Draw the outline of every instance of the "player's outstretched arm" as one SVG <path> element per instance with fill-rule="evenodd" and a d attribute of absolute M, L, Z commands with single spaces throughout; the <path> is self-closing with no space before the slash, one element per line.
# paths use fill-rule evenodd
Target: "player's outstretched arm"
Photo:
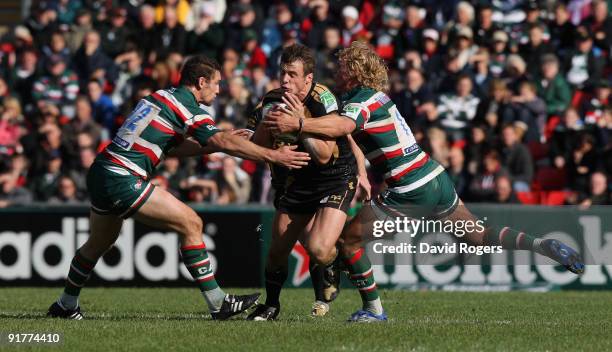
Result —
<path fill-rule="evenodd" d="M 292 169 L 296 169 L 308 165 L 310 157 L 307 153 L 294 151 L 298 146 L 285 146 L 275 150 L 261 147 L 245 139 L 224 131 L 215 134 L 207 140 L 207 145 L 232 155 L 248 159 L 273 163 Z"/>
<path fill-rule="evenodd" d="M 203 146 L 193 138 L 190 137 L 185 139 L 182 143 L 171 149 L 167 154 L 168 156 L 177 157 L 190 157 L 203 155 L 221 151 L 211 145 Z M 244 129 L 237 130 L 227 131 L 234 135 L 248 140 L 250 136 L 250 132 Z"/>

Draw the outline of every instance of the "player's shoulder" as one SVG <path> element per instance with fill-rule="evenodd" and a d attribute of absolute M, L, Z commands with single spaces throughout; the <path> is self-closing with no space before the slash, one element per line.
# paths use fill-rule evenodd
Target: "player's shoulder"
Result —
<path fill-rule="evenodd" d="M 316 111 L 321 110 L 323 115 L 338 110 L 338 103 L 336 98 L 332 91 L 326 86 L 319 83 L 315 83 L 310 93 L 310 99 L 307 100 L 307 106 L 309 102 L 314 105 L 318 105 L 315 107 L 311 107 L 310 110 Z M 321 107 L 321 109 L 317 109 L 317 107 Z"/>
<path fill-rule="evenodd" d="M 387 94 L 368 87 L 358 87 L 353 89 L 347 93 L 343 97 L 344 102 L 364 102 L 372 98 L 379 97 Z"/>

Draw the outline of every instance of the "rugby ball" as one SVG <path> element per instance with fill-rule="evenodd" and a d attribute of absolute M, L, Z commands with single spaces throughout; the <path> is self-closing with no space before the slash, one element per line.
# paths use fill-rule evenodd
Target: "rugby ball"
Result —
<path fill-rule="evenodd" d="M 285 144 L 287 143 L 291 144 L 295 144 L 298 140 L 297 136 L 297 132 L 292 133 L 288 133 L 278 134 L 274 133 L 272 134 L 275 139 L 275 142 L 281 142 Z M 264 105 L 262 109 L 262 116 L 265 117 L 269 112 L 274 111 L 281 108 L 286 107 L 286 104 L 281 102 L 272 102 Z"/>

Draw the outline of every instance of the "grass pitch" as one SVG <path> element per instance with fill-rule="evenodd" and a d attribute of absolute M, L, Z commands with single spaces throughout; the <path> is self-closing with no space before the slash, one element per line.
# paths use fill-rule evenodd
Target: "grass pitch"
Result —
<path fill-rule="evenodd" d="M 324 318 L 313 319 L 309 315 L 313 295 L 311 289 L 286 289 L 282 295 L 282 308 L 280 320 L 275 322 L 251 322 L 236 320 L 221 322 L 211 321 L 198 289 L 120 289 L 88 288 L 83 291 L 81 302 L 87 321 L 66 321 L 43 318 L 47 307 L 59 295 L 60 288 L 1 288 L 0 293 L 0 332 L 63 332 L 64 344 L 56 347 L 44 346 L 41 350 L 103 351 L 143 350 L 234 351 L 394 351 L 489 350 L 503 351 L 578 350 L 604 351 L 612 349 L 612 292 L 492 293 L 382 291 L 382 299 L 390 318 L 390 322 L 379 324 L 349 324 L 344 321 L 360 304 L 355 290 L 344 290 L 332 306 L 331 312 Z M 246 293 L 254 290 L 226 290 L 233 293 Z M 0 350 L 6 350 L 8 346 L 0 344 Z M 20 351 L 33 347 L 19 346 Z"/>

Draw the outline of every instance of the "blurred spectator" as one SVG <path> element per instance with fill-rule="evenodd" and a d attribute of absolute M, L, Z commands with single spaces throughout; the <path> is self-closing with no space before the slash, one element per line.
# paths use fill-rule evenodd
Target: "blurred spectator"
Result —
<path fill-rule="evenodd" d="M 475 118 L 478 104 L 480 99 L 471 94 L 472 88 L 472 83 L 471 78 L 467 75 L 461 75 L 457 81 L 455 94 L 444 94 L 440 96 L 437 108 L 439 116 L 440 123 L 450 135 L 452 141 L 464 140 L 466 131 L 469 123 Z"/>
<path fill-rule="evenodd" d="M 403 17 L 404 14 L 400 6 L 393 3 L 383 6 L 382 26 L 377 30 L 373 39 L 373 44 L 376 51 L 380 57 L 386 60 L 391 60 L 394 56 L 394 46 L 398 39 L 404 18 Z"/>
<path fill-rule="evenodd" d="M 502 135 L 503 147 L 502 149 L 503 161 L 502 165 L 508 170 L 508 173 L 512 180 L 514 189 L 519 192 L 529 191 L 534 172 L 532 158 L 526 146 L 520 142 L 516 129 L 513 125 L 505 125 L 502 129 Z"/>
<path fill-rule="evenodd" d="M 424 29 L 425 25 L 420 7 L 417 2 L 409 2 L 409 3 L 405 10 L 405 22 L 395 43 L 396 58 L 401 58 L 406 51 L 413 50 L 418 50 L 422 48 L 422 39 L 425 35 Z M 435 32 L 435 41 L 438 42 L 439 38 L 438 32 L 434 30 Z M 429 37 L 431 38 L 433 34 L 430 30 Z"/>
<path fill-rule="evenodd" d="M 608 205 L 612 204 L 608 187 L 607 177 L 604 173 L 600 172 L 596 172 L 591 175 L 590 179 L 589 190 L 588 194 L 581 200 L 579 205 L 581 209 L 586 209 L 593 205 Z"/>
<path fill-rule="evenodd" d="M 576 45 L 575 49 L 569 52 L 566 59 L 564 71 L 567 72 L 567 82 L 577 89 L 591 88 L 592 84 L 601 76 L 604 64 L 601 48 L 593 48 L 593 40 L 585 27 L 579 27 L 576 33 Z"/>
<path fill-rule="evenodd" d="M 550 29 L 551 39 L 551 44 L 557 51 L 560 57 L 565 58 L 568 51 L 574 47 L 574 36 L 575 28 L 570 19 L 570 14 L 567 9 L 567 5 L 563 3 L 558 3 L 555 8 L 553 18 L 548 25 Z"/>
<path fill-rule="evenodd" d="M 266 56 L 268 56 L 277 48 L 281 45 L 283 32 L 287 30 L 298 30 L 298 24 L 293 21 L 293 15 L 288 6 L 284 3 L 279 3 L 271 8 L 273 15 L 265 21 L 261 41 L 261 48 Z"/>
<path fill-rule="evenodd" d="M 157 6 L 155 8 L 155 23 L 161 23 L 165 21 L 167 17 L 166 16 L 169 11 L 174 11 L 177 22 L 182 26 L 186 25 L 190 9 L 190 5 L 188 0 L 158 0 Z"/>
<path fill-rule="evenodd" d="M 589 124 L 599 124 L 601 121 L 605 126 L 604 117 L 604 112 L 607 107 L 612 107 L 612 104 L 610 82 L 606 79 L 601 79 L 594 83 L 594 93 L 592 97 L 584 101 L 581 107 L 581 116 L 584 116 L 585 122 Z"/>
<path fill-rule="evenodd" d="M 12 155 L 8 160 L 8 169 L 4 172 L 0 174 L 0 208 L 2 208 L 14 205 L 26 205 L 32 201 L 32 196 L 28 189 L 24 187 L 20 184 L 20 176 L 24 173 L 26 168 L 25 163 L 26 163 L 25 158 L 21 155 Z"/>
<path fill-rule="evenodd" d="M 96 156 L 96 152 L 93 148 L 89 147 L 83 147 L 79 149 L 78 162 L 77 166 L 73 168 L 68 172 L 68 176 L 72 179 L 75 185 L 77 193 L 78 194 L 83 197 L 88 193 L 87 187 L 86 180 L 87 173 Z"/>
<path fill-rule="evenodd" d="M 202 54 L 208 57 L 216 59 L 220 57 L 225 41 L 225 35 L 223 27 L 214 21 L 214 16 L 216 11 L 215 4 L 210 2 L 204 2 L 201 6 L 196 8 L 200 11 L 197 15 L 193 31 L 188 32 L 186 39 L 186 54 Z"/>
<path fill-rule="evenodd" d="M 509 39 L 508 34 L 503 31 L 499 30 L 493 33 L 490 60 L 490 70 L 492 75 L 497 78 L 501 76 L 506 66 L 506 60 L 508 55 L 508 51 L 507 46 Z"/>
<path fill-rule="evenodd" d="M 585 24 L 590 30 L 594 34 L 595 44 L 598 48 L 605 51 L 609 51 L 612 44 L 612 18 L 609 11 L 609 3 L 605 0 L 592 0 L 592 16 L 584 21 Z"/>
<path fill-rule="evenodd" d="M 310 15 L 303 20 L 300 26 L 300 30 L 304 35 L 305 42 L 309 47 L 316 48 L 321 47 L 324 36 L 323 32 L 328 28 L 337 26 L 337 22 L 330 13 L 329 4 L 328 0 L 312 0 L 307 3 L 310 9 Z"/>
<path fill-rule="evenodd" d="M 85 89 L 90 79 L 95 79 L 104 80 L 110 82 L 115 82 L 117 75 L 117 70 L 113 62 L 102 49 L 100 45 L 100 36 L 97 31 L 93 30 L 85 34 L 82 46 L 76 53 L 74 59 L 74 66 L 79 78 L 79 85 L 81 89 Z"/>
<path fill-rule="evenodd" d="M 42 57 L 40 62 L 40 66 L 44 68 L 49 67 L 51 63 L 52 57 L 60 57 L 67 67 L 71 67 L 71 53 L 67 46 L 66 41 L 62 32 L 58 31 L 51 34 L 50 41 L 49 43 L 42 47 Z"/>
<path fill-rule="evenodd" d="M 491 150 L 485 154 L 479 171 L 473 178 L 469 188 L 468 199 L 475 202 L 482 202 L 493 201 L 495 194 L 495 180 L 496 178 L 506 174 L 506 171 L 502 168 L 499 153 L 493 150 Z"/>
<path fill-rule="evenodd" d="M 341 48 L 340 43 L 340 30 L 334 27 L 327 27 L 324 32 L 323 37 L 323 47 L 316 54 L 316 66 L 315 77 L 317 77 L 317 81 L 327 86 L 333 90 L 335 87 L 335 77 L 338 67 L 338 63 L 337 54 Z M 260 94 L 259 96 L 264 96 Z"/>
<path fill-rule="evenodd" d="M 542 99 L 537 96 L 535 84 L 525 81 L 520 86 L 519 91 L 519 95 L 514 96 L 510 99 L 511 103 L 510 108 L 506 110 L 501 123 L 513 123 L 515 127 L 519 129 L 521 138 L 526 142 L 539 142 L 542 136 L 542 132 L 545 126 L 547 116 L 546 113 L 546 105 Z"/>
<path fill-rule="evenodd" d="M 48 59 L 48 67 L 49 75 L 45 76 L 33 84 L 33 89 L 32 96 L 35 104 L 40 107 L 41 103 L 53 104 L 61 107 L 62 113 L 70 117 L 74 116 L 74 102 L 79 91 L 78 79 L 77 75 L 67 68 L 67 64 L 64 58 L 58 55 L 54 55 Z"/>
<path fill-rule="evenodd" d="M 493 9 L 491 3 L 485 2 L 479 6 L 478 9 L 477 23 L 474 27 L 475 36 L 474 40 L 477 45 L 482 47 L 489 48 L 493 48 L 494 38 L 494 34 L 501 28 L 497 22 L 493 21 Z"/>
<path fill-rule="evenodd" d="M 62 169 L 62 161 L 61 154 L 58 150 L 54 150 L 50 152 L 46 161 L 45 169 L 43 173 L 35 177 L 32 181 L 32 190 L 36 200 L 39 201 L 47 201 L 54 195 L 57 190 L 59 178 L 60 178 Z"/>
<path fill-rule="evenodd" d="M 138 25 L 133 35 L 133 41 L 138 44 L 139 48 L 143 51 L 143 56 L 147 65 L 150 65 L 155 62 L 155 56 L 154 49 L 157 43 L 158 39 L 156 35 L 157 31 L 155 24 L 155 10 L 151 5 L 145 4 L 140 7 L 138 19 Z"/>
<path fill-rule="evenodd" d="M 186 34 L 184 27 L 179 22 L 177 16 L 177 10 L 171 6 L 167 6 L 164 11 L 164 21 L 157 26 L 155 37 L 158 38 L 154 46 L 155 60 L 164 60 L 171 51 L 183 52 L 185 48 Z"/>
<path fill-rule="evenodd" d="M 77 138 L 80 133 L 86 133 L 90 135 L 93 141 L 94 147 L 98 145 L 102 136 L 102 127 L 94 119 L 92 106 L 88 97 L 82 95 L 77 98 L 75 106 L 76 108 L 75 118 L 63 126 L 64 145 L 68 148 L 71 158 L 77 158 L 78 154 L 78 142 Z"/>
<path fill-rule="evenodd" d="M 77 205 L 82 204 L 83 201 L 81 197 L 78 192 L 76 185 L 74 181 L 70 176 L 63 175 L 58 178 L 57 184 L 57 188 L 55 191 L 55 195 L 49 198 L 48 202 L 51 204 L 56 204 Z"/>
<path fill-rule="evenodd" d="M 462 149 L 455 146 L 450 149 L 448 156 L 448 166 L 447 171 L 455 186 L 455 189 L 460 198 L 463 198 L 467 190 L 470 183 L 470 175 L 467 170 L 465 161 L 465 157 Z"/>
<path fill-rule="evenodd" d="M 71 52 L 71 53 L 75 53 L 82 45 L 86 34 L 93 30 L 93 25 L 92 16 L 90 11 L 86 9 L 81 9 L 77 11 L 75 23 L 71 24 L 67 33 L 66 34 L 67 41 L 67 45 Z"/>
<path fill-rule="evenodd" d="M 219 185 L 219 197 L 216 202 L 219 204 L 243 204 L 248 201 L 251 187 L 251 181 L 249 175 L 239 167 L 235 158 L 227 155 L 223 160 L 222 172 L 219 175 L 218 183 Z"/>
<path fill-rule="evenodd" d="M 33 86 L 37 78 L 39 70 L 38 69 L 38 58 L 35 50 L 30 48 L 31 49 L 25 49 L 19 56 L 18 62 L 10 71 L 8 75 L 8 84 L 13 87 L 13 92 L 20 100 L 23 107 L 28 107 L 32 102 L 32 94 Z"/>
<path fill-rule="evenodd" d="M 398 93 L 392 96 L 392 99 L 396 105 L 399 111 L 411 128 L 418 126 L 422 128 L 428 127 L 430 121 L 435 119 L 437 114 L 435 103 L 435 96 L 429 87 L 426 84 L 422 72 L 417 69 L 412 68 L 407 71 L 405 81 L 408 85 Z"/>
<path fill-rule="evenodd" d="M 234 128 L 245 128 L 248 114 L 252 111 L 254 107 L 249 98 L 249 91 L 246 89 L 244 81 L 242 77 L 234 77 L 229 82 L 228 97 L 223 100 L 219 101 L 220 105 L 224 106 L 224 109 L 220 111 L 220 119 L 231 123 Z"/>
<path fill-rule="evenodd" d="M 87 87 L 87 91 L 91 104 L 93 115 L 93 119 L 105 129 L 105 139 L 109 136 L 112 138 L 119 126 L 116 125 L 115 118 L 117 111 L 110 97 L 103 93 L 103 88 L 101 82 L 95 79 L 89 81 Z"/>
<path fill-rule="evenodd" d="M 446 167 L 448 165 L 448 161 L 449 145 L 446 133 L 443 130 L 436 127 L 431 127 L 433 128 L 428 129 L 427 136 L 431 150 L 430 149 L 430 154 L 433 159 L 437 161 L 442 165 Z"/>
<path fill-rule="evenodd" d="M 28 131 L 25 131 L 23 126 L 24 120 L 21 107 L 19 100 L 13 97 L 8 97 L 4 99 L 0 113 L 0 146 L 12 149 L 17 149 L 19 145 L 19 139 Z"/>
<path fill-rule="evenodd" d="M 595 141 L 593 136 L 589 134 L 581 134 L 577 144 L 572 153 L 571 158 L 568 159 L 568 167 L 571 187 L 576 190 L 586 192 L 588 186 L 590 175 L 594 172 L 597 165 L 597 154 L 595 148 Z"/>
<path fill-rule="evenodd" d="M 466 168 L 470 175 L 475 175 L 479 170 L 480 165 L 485 155 L 491 148 L 489 140 L 487 139 L 486 128 L 483 124 L 477 124 L 471 128 L 470 139 L 465 150 L 466 163 Z"/>
<path fill-rule="evenodd" d="M 364 26 L 359 20 L 359 11 L 354 6 L 345 6 L 342 10 L 343 27 L 342 28 L 342 45 L 347 48 L 353 41 L 358 40 L 370 39 L 370 34 Z"/>
<path fill-rule="evenodd" d="M 571 90 L 566 81 L 559 72 L 559 61 L 557 57 L 551 54 L 547 54 L 541 58 L 542 76 L 537 82 L 538 88 L 538 95 L 543 98 L 547 106 L 547 111 L 548 115 L 559 115 L 566 109 L 570 102 L 571 96 Z"/>
<path fill-rule="evenodd" d="M 119 55 L 115 59 L 115 64 L 119 67 L 119 71 L 117 80 L 114 84 L 114 89 L 111 97 L 112 101 L 115 106 L 121 106 L 125 101 L 131 97 L 135 89 L 147 79 L 143 70 L 143 53 L 134 48 Z"/>
<path fill-rule="evenodd" d="M 543 56 L 554 52 L 552 47 L 544 41 L 544 32 L 543 25 L 538 23 L 539 24 L 533 24 L 529 29 L 529 38 L 528 43 L 522 46 L 520 50 L 520 55 L 524 58 L 527 65 L 527 70 L 531 76 L 535 77 L 540 75 L 540 63 Z"/>
<path fill-rule="evenodd" d="M 500 176 L 495 179 L 495 202 L 503 204 L 518 204 L 519 201 L 512 187 L 512 184 L 510 178 L 506 176 Z"/>
<path fill-rule="evenodd" d="M 102 25 L 101 28 L 100 35 L 102 39 L 102 48 L 105 53 L 112 58 L 116 57 L 120 54 L 124 52 L 128 41 L 131 35 L 129 27 L 127 25 L 127 9 L 121 7 L 113 9 L 110 15 L 110 20 Z"/>

